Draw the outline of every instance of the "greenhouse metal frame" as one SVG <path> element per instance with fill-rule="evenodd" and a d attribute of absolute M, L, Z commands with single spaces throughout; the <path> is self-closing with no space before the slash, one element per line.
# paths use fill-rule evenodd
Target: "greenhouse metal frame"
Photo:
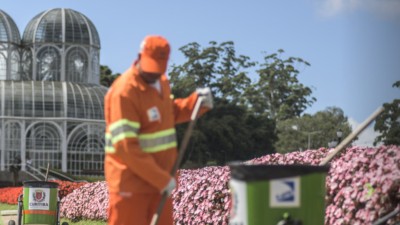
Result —
<path fill-rule="evenodd" d="M 85 174 L 85 171 L 102 171 L 104 166 L 104 134 L 105 126 L 103 108 L 103 101 L 107 88 L 99 85 L 100 69 L 100 40 L 96 29 L 91 21 L 84 15 L 71 9 L 56 8 L 45 11 L 34 17 L 28 24 L 21 39 L 18 29 L 11 17 L 0 9 L 0 171 L 7 170 L 17 157 L 21 160 L 22 170 L 26 170 L 27 161 L 35 168 L 45 167 L 49 164 L 51 168 L 78 175 Z"/>

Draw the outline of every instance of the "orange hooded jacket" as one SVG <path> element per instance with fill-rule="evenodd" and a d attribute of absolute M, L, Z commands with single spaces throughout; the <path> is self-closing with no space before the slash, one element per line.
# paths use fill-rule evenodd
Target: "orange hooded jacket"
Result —
<path fill-rule="evenodd" d="M 106 144 L 105 169 L 105 175 L 108 186 L 110 192 L 125 193 L 160 193 L 167 184 L 171 177 L 170 173 L 177 157 L 177 143 L 175 131 L 175 124 L 189 121 L 190 117 L 198 96 L 195 92 L 187 98 L 172 100 L 169 82 L 164 74 L 160 77 L 161 93 L 142 80 L 135 65 L 134 65 L 116 79 L 105 97 Z M 202 108 L 200 114 L 204 113 L 208 109 Z"/>

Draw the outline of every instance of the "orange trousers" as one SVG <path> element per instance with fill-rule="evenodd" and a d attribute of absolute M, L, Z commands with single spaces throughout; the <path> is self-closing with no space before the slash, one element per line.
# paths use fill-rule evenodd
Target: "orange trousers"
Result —
<path fill-rule="evenodd" d="M 145 193 L 141 194 L 137 193 L 133 193 L 129 196 L 122 196 L 117 193 L 109 193 L 108 223 L 108 225 L 149 225 L 153 216 L 156 211 L 158 206 L 161 199 L 161 195 L 159 194 Z M 173 225 L 173 210 L 172 199 L 173 198 L 169 197 L 166 202 L 163 209 L 158 221 L 157 225 Z"/>

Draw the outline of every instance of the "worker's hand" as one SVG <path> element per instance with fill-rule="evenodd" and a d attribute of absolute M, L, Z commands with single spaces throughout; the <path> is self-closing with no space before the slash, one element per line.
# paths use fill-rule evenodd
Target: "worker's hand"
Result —
<path fill-rule="evenodd" d="M 202 99 L 202 103 L 201 105 L 210 109 L 214 108 L 213 107 L 213 98 L 211 90 L 209 87 L 204 87 L 206 88 L 197 88 L 196 91 L 199 96 L 200 97 L 204 99 Z"/>
<path fill-rule="evenodd" d="M 176 182 L 175 178 L 172 177 L 166 187 L 164 187 L 164 189 L 160 192 L 162 193 L 166 192 L 168 197 L 170 195 L 171 195 L 172 192 L 176 186 Z"/>

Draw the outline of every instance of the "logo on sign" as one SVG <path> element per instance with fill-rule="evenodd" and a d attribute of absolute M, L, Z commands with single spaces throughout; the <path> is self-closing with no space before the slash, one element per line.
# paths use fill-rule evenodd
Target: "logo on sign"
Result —
<path fill-rule="evenodd" d="M 284 181 L 282 182 L 283 192 L 281 193 L 279 193 L 275 196 L 277 201 L 284 202 L 293 202 L 295 198 L 295 192 L 294 194 L 295 189 L 295 185 L 294 181 Z"/>
<path fill-rule="evenodd" d="M 27 209 L 33 209 L 48 210 L 49 208 L 50 190 L 45 188 L 30 188 L 29 191 L 29 208 Z"/>
<path fill-rule="evenodd" d="M 46 193 L 44 191 L 40 190 L 35 190 L 33 193 L 33 197 L 34 201 L 39 202 L 43 202 L 46 196 Z"/>
<path fill-rule="evenodd" d="M 295 178 L 290 178 L 271 180 L 270 185 L 270 203 L 271 207 L 296 207 L 300 206 L 300 179 L 297 177 L 293 177 Z"/>
<path fill-rule="evenodd" d="M 147 110 L 148 117 L 150 122 L 159 121 L 161 120 L 161 118 L 158 108 L 155 106 Z"/>

